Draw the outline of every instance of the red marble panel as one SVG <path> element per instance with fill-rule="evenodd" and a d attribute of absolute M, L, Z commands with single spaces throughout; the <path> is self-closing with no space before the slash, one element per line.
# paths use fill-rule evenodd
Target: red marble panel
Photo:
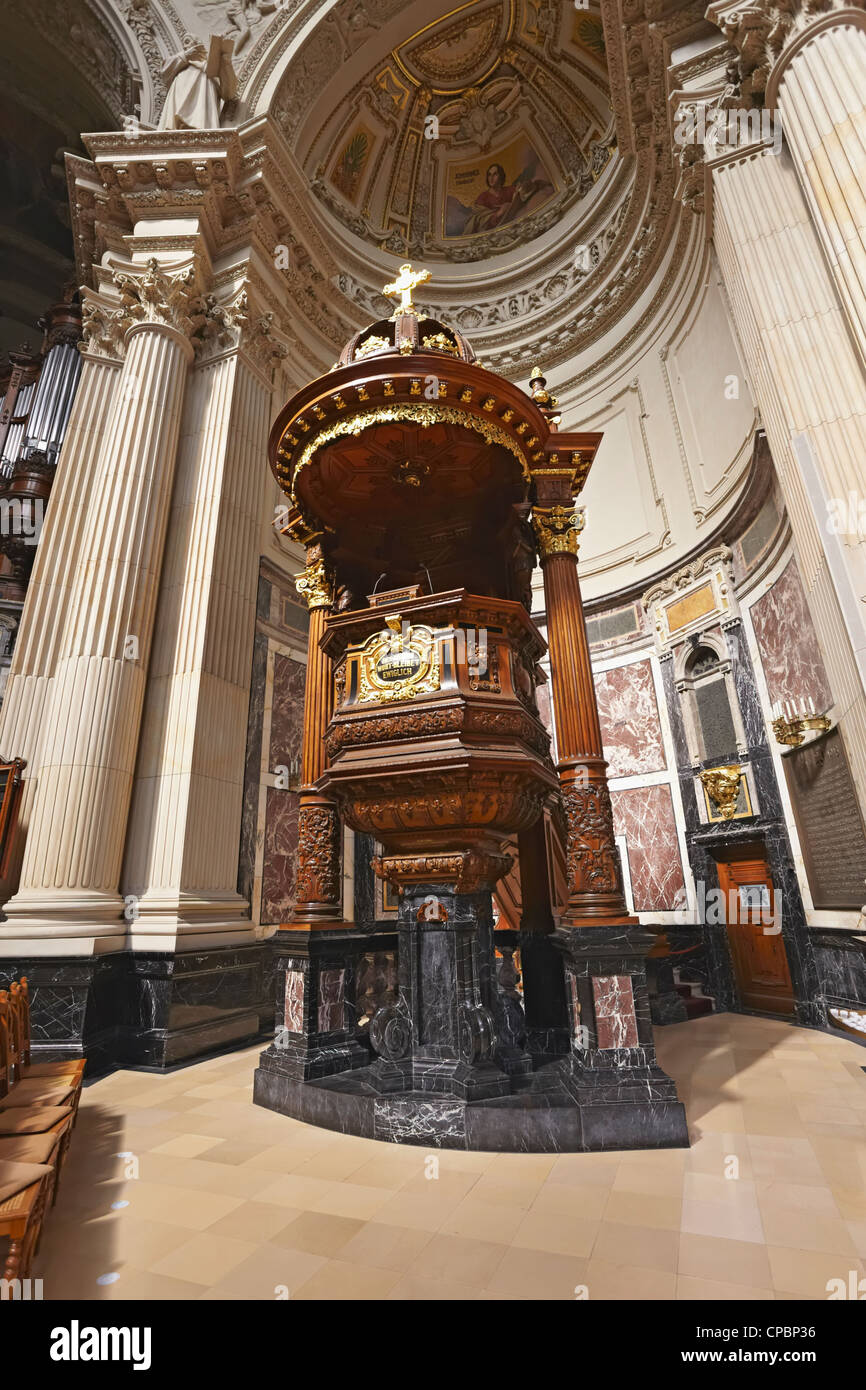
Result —
<path fill-rule="evenodd" d="M 655 911 L 672 909 L 680 905 L 685 891 L 683 874 L 670 786 L 662 785 L 612 790 L 611 795 L 616 833 L 625 836 L 634 901 L 635 911 Z"/>
<path fill-rule="evenodd" d="M 810 697 L 814 700 L 816 708 L 822 712 L 832 704 L 832 694 L 796 562 L 792 559 L 772 588 L 755 603 L 750 610 L 767 682 L 771 704 L 780 699 L 790 699 L 799 702 Z"/>
<path fill-rule="evenodd" d="M 605 754 L 608 760 L 608 777 L 616 777 L 665 770 L 666 760 L 650 662 L 646 659 L 596 674 L 594 678 Z"/>
<path fill-rule="evenodd" d="M 614 975 L 593 977 L 592 982 L 595 1009 L 597 1042 L 600 1049 L 638 1047 L 638 1034 L 631 977 Z"/>
<path fill-rule="evenodd" d="M 268 788 L 266 795 L 262 887 L 261 921 L 264 925 L 289 921 L 294 906 L 297 865 L 298 827 L 298 793 L 278 788 Z"/>

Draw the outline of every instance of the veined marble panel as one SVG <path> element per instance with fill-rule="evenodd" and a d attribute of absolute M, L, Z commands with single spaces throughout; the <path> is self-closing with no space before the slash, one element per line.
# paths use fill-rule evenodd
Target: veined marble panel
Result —
<path fill-rule="evenodd" d="M 345 970 L 340 968 L 322 969 L 319 974 L 318 1003 L 318 1031 L 322 1033 L 342 1030 L 344 1026 L 345 1001 L 344 996 Z"/>
<path fill-rule="evenodd" d="M 298 1034 L 303 1033 L 304 1029 L 303 1017 L 304 1003 L 305 978 L 302 971 L 294 969 L 287 969 L 286 974 L 284 1022 L 287 1032 Z"/>
<path fill-rule="evenodd" d="M 292 791 L 267 787 L 263 853 L 261 921 L 264 925 L 288 921 L 294 908 L 297 865 L 298 826 L 298 794 Z"/>
<path fill-rule="evenodd" d="M 833 698 L 796 562 L 792 559 L 772 588 L 752 605 L 750 610 L 768 688 L 770 700 L 813 698 L 817 710 L 824 711 L 832 705 Z"/>
<path fill-rule="evenodd" d="M 608 777 L 616 777 L 665 770 L 666 761 L 650 661 L 646 659 L 597 673 L 594 678 L 605 754 L 608 760 Z"/>
<path fill-rule="evenodd" d="M 634 787 L 611 791 L 615 830 L 626 839 L 635 911 L 657 911 L 675 909 L 684 898 L 685 888 L 671 792 L 667 783 L 652 786 Z"/>
<path fill-rule="evenodd" d="M 639 1042 L 631 977 L 627 975 L 593 976 L 592 984 L 595 1009 L 597 1042 L 600 1049 L 636 1047 Z"/>

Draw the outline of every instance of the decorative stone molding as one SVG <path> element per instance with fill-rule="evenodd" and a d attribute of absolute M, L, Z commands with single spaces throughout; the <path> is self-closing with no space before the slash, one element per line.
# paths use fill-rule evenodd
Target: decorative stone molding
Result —
<path fill-rule="evenodd" d="M 739 606 L 735 595 L 731 549 L 724 544 L 707 552 L 646 592 L 642 600 L 645 609 L 653 618 L 657 642 L 662 650 L 677 646 L 692 634 L 723 621 L 739 617 Z"/>

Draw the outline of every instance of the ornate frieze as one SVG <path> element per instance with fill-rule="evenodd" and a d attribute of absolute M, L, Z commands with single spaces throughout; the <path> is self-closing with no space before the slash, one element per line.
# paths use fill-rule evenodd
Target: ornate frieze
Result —
<path fill-rule="evenodd" d="M 659 647 L 664 650 L 679 644 L 692 634 L 720 622 L 740 617 L 735 591 L 731 549 L 724 545 L 710 550 L 643 594 L 643 606 L 652 617 Z"/>

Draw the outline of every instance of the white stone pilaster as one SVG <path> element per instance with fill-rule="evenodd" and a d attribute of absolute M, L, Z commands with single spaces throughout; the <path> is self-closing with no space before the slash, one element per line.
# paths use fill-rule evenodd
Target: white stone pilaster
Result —
<path fill-rule="evenodd" d="M 714 243 L 785 498 L 807 596 L 836 700 L 836 709 L 862 806 L 866 807 L 866 608 L 850 599 L 866 595 L 859 537 L 851 537 L 843 574 L 829 565 L 830 515 L 815 502 L 814 480 L 805 475 L 802 459 L 813 461 L 825 498 L 844 498 L 853 486 L 866 491 L 866 380 L 790 158 L 765 146 L 724 155 L 712 164 Z"/>

